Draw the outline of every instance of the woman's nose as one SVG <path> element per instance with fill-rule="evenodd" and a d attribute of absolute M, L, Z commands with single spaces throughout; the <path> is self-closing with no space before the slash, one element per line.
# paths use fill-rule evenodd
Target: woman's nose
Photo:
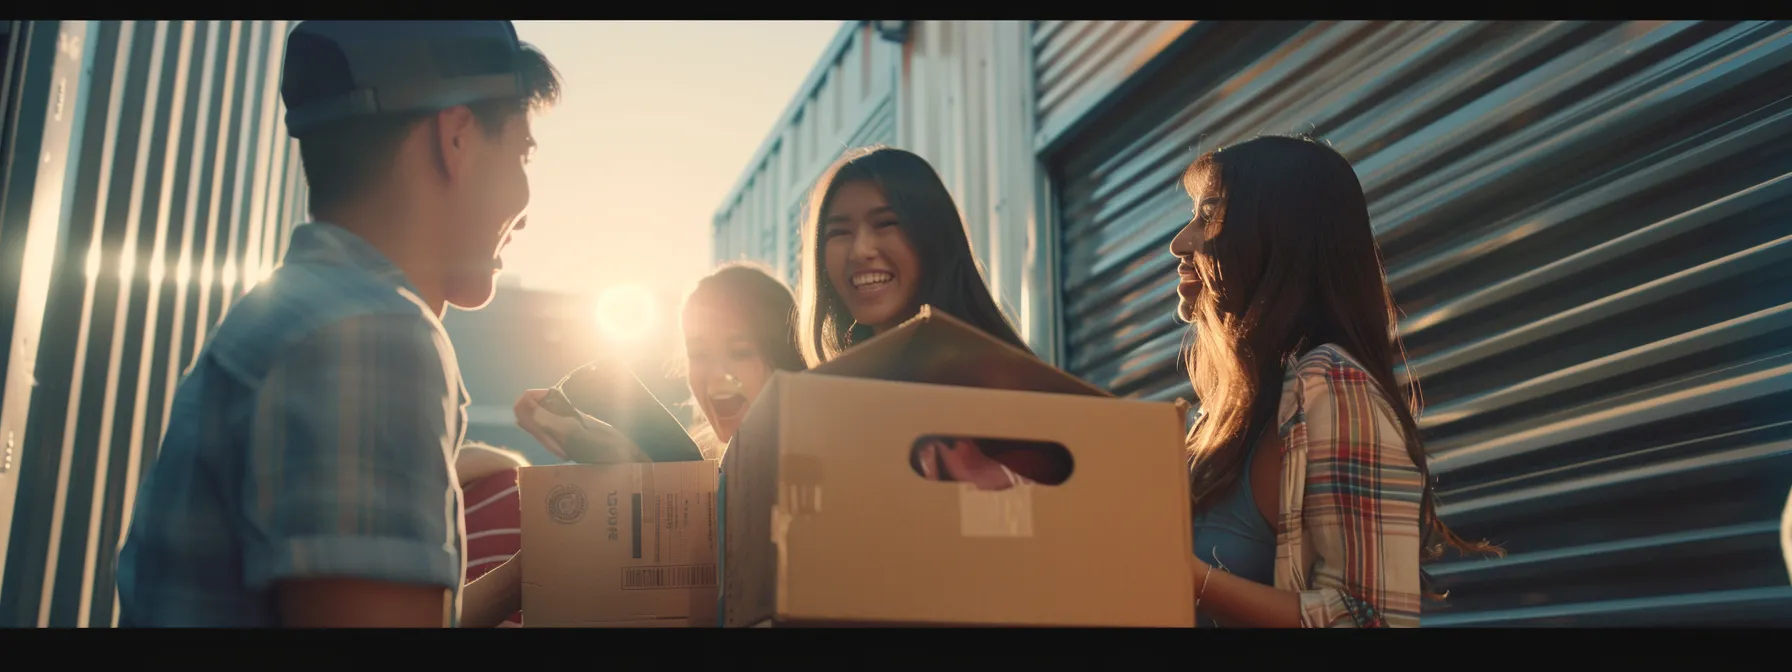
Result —
<path fill-rule="evenodd" d="M 1189 219 L 1182 227 L 1170 242 L 1169 251 L 1175 257 L 1191 257 L 1195 251 L 1197 241 L 1201 234 L 1194 219 Z"/>
<path fill-rule="evenodd" d="M 851 254 L 854 259 L 871 259 L 876 257 L 878 253 L 878 248 L 875 236 L 871 235 L 862 234 L 854 236 L 852 245 Z"/>
<path fill-rule="evenodd" d="M 707 385 L 708 392 L 713 396 L 724 396 L 743 393 L 743 387 L 738 378 L 732 374 L 725 372 L 717 372 L 710 376 Z"/>

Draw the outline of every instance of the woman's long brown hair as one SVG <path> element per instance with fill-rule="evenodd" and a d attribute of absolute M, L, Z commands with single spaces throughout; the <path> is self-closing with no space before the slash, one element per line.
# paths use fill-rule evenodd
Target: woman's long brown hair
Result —
<path fill-rule="evenodd" d="M 1424 480 L 1420 517 L 1423 561 L 1441 557 L 1447 544 L 1462 553 L 1505 553 L 1493 544 L 1463 540 L 1436 516 L 1437 503 L 1416 418 L 1423 405 L 1416 375 L 1408 368 L 1408 385 L 1397 385 L 1394 365 L 1408 362 L 1398 327 L 1399 311 L 1390 291 L 1369 218 L 1366 198 L 1350 162 L 1334 150 L 1307 137 L 1263 136 L 1202 155 L 1186 171 L 1182 184 L 1196 204 L 1196 222 L 1208 234 L 1192 261 L 1203 288 L 1182 317 L 1192 323 L 1194 336 L 1187 350 L 1190 379 L 1204 412 L 1191 437 L 1191 505 L 1198 514 L 1229 492 L 1246 470 L 1247 434 L 1273 432 L 1284 374 L 1302 354 L 1325 343 L 1339 346 L 1356 359 L 1391 403 L 1397 392 L 1405 403 L 1388 404 L 1401 426 L 1409 453 Z M 1430 591 L 1430 576 L 1423 577 L 1428 597 L 1444 596 Z"/>

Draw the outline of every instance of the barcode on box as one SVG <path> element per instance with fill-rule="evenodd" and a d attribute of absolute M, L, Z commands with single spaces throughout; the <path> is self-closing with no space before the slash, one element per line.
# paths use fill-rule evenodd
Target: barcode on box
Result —
<path fill-rule="evenodd" d="M 689 566 L 667 566 L 624 568 L 622 572 L 622 589 L 627 590 L 639 590 L 672 589 L 698 587 L 708 587 L 716 585 L 717 570 L 714 564 Z"/>

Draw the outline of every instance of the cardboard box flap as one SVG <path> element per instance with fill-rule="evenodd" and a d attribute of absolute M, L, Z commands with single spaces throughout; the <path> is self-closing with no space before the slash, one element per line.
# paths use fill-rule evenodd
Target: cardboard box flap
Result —
<path fill-rule="evenodd" d="M 897 328 L 873 337 L 809 371 L 823 375 L 981 388 L 1106 397 L 1113 397 L 1111 393 L 1052 366 L 1030 353 L 1002 341 L 944 312 L 923 304 L 918 314 Z"/>

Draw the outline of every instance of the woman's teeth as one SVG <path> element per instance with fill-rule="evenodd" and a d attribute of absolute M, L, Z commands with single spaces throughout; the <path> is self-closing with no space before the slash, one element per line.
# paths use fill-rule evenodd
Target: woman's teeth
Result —
<path fill-rule="evenodd" d="M 851 283 L 855 289 L 863 289 L 868 287 L 879 286 L 894 280 L 894 275 L 888 272 L 876 271 L 869 271 L 856 274 L 851 278 Z"/>
<path fill-rule="evenodd" d="M 737 378 L 731 375 L 727 375 L 711 383 L 708 396 L 713 399 L 722 399 L 742 395 L 744 391 L 744 387 Z"/>

